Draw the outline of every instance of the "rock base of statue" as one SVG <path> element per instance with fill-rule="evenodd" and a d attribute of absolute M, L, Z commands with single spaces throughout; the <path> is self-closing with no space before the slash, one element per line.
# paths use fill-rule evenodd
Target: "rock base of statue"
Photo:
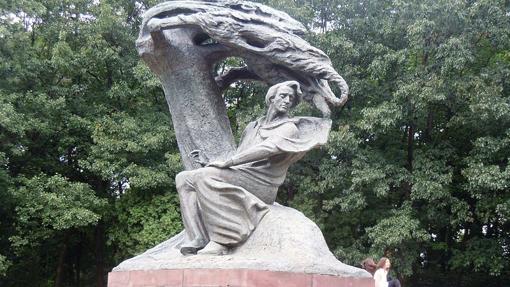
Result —
<path fill-rule="evenodd" d="M 254 232 L 244 244 L 234 249 L 227 255 L 218 256 L 210 255 L 202 255 L 182 256 L 178 248 L 186 238 L 185 232 L 181 233 L 138 256 L 125 261 L 113 269 L 109 276 L 108 287 L 161 286 L 264 286 L 301 286 L 318 287 L 329 286 L 374 287 L 374 282 L 369 273 L 362 269 L 353 267 L 338 261 L 330 251 L 319 228 L 300 212 L 294 209 L 276 204 L 270 207 L 270 212 L 263 218 Z"/>

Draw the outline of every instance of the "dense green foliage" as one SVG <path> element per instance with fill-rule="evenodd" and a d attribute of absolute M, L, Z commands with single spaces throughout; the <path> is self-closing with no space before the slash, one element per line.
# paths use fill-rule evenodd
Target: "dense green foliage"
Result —
<path fill-rule="evenodd" d="M 85 1 L 15 1 L 7 3 L 2 2 L 0 38 L 0 135 L 1 149 L 0 190 L 2 198 L 0 234 L 0 270 L 2 286 L 103 286 L 105 275 L 112 265 L 165 239 L 181 230 L 177 199 L 172 179 L 180 169 L 179 158 L 163 93 L 154 78 L 140 61 L 134 48 L 134 43 L 140 22 L 140 8 L 132 3 L 117 1 L 102 1 L 98 5 Z"/>
<path fill-rule="evenodd" d="M 308 41 L 325 51 L 350 85 L 352 96 L 346 107 L 333 113 L 334 127 L 327 147 L 314 151 L 293 167 L 279 195 L 279 202 L 299 209 L 319 224 L 333 252 L 343 261 L 357 266 L 364 257 L 390 256 L 394 264 L 394 272 L 406 286 L 506 286 L 510 276 L 510 74 L 510 2 L 501 0 L 435 1 L 269 0 L 262 2 L 289 13 L 309 27 Z M 111 0 L 19 1 L 0 1 L 0 220 L 0 286 L 105 286 L 106 272 L 121 261 L 179 232 L 181 227 L 173 176 L 182 169 L 167 107 L 159 83 L 138 58 L 134 46 L 143 10 L 157 2 Z M 264 86 L 240 83 L 225 93 L 234 132 L 239 135 L 245 125 L 263 112 Z M 318 113 L 301 104 L 296 114 Z M 237 61 L 230 58 L 227 66 Z"/>

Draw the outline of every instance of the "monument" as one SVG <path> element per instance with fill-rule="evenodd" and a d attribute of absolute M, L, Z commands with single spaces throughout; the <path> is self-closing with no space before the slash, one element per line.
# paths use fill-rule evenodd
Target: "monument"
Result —
<path fill-rule="evenodd" d="M 300 212 L 274 203 L 278 187 L 283 183 L 289 166 L 303 157 L 307 151 L 326 143 L 331 126 L 329 105 L 342 106 L 347 101 L 348 87 L 345 81 L 333 68 L 327 55 L 301 38 L 306 30 L 301 24 L 286 14 L 261 4 L 242 1 L 165 1 L 145 13 L 137 45 L 139 54 L 161 81 L 170 111 L 185 170 L 175 177 L 185 229 L 179 234 L 140 255 L 123 262 L 109 274 L 109 287 L 133 286 L 373 286 L 373 281 L 369 273 L 361 269 L 346 265 L 337 260 L 329 250 L 320 229 Z M 235 80 L 260 80 L 270 86 L 265 97 L 267 110 L 264 116 L 248 124 L 237 147 L 234 141 L 221 92 Z M 216 63 L 230 56 L 241 57 L 247 65 L 216 76 L 212 72 Z M 322 112 L 323 118 L 289 116 L 289 110 L 301 101 L 308 102 Z M 338 99 L 330 89 L 329 81 L 340 88 L 341 94 Z"/>

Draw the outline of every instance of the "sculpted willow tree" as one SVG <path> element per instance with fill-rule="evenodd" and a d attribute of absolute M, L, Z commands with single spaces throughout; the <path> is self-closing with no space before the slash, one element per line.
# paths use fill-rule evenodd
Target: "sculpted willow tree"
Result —
<path fill-rule="evenodd" d="M 305 31 L 304 26 L 284 13 L 260 4 L 243 1 L 173 1 L 159 4 L 146 12 L 137 43 L 138 52 L 154 73 L 158 75 L 162 83 L 171 114 L 177 139 L 185 168 L 190 170 L 201 166 L 194 161 L 192 152 L 199 149 L 208 160 L 224 159 L 234 151 L 235 145 L 221 92 L 236 80 L 259 80 L 271 85 L 290 80 L 298 81 L 303 91 L 303 99 L 318 108 L 325 117 L 329 117 L 330 111 L 328 105 L 341 106 L 347 101 L 348 87 L 343 78 L 335 71 L 327 55 L 301 38 Z M 214 65 L 227 57 L 240 57 L 247 63 L 245 67 L 234 68 L 220 75 L 214 75 Z M 340 98 L 336 98 L 327 82 L 332 82 L 340 88 L 341 92 Z"/>
<path fill-rule="evenodd" d="M 299 279 L 310 283 L 313 276 L 334 275 L 337 282 L 355 281 L 363 286 L 371 286 L 373 280 L 366 271 L 340 263 L 330 251 L 318 226 L 299 212 L 291 208 L 275 205 L 277 191 L 284 181 L 289 167 L 304 156 L 307 151 L 326 143 L 331 126 L 329 104 L 340 107 L 347 101 L 348 87 L 344 80 L 334 69 L 327 55 L 301 38 L 305 31 L 303 26 L 286 14 L 260 4 L 241 1 L 174 1 L 157 5 L 145 13 L 137 46 L 140 55 L 161 80 L 170 110 L 180 151 L 186 171 L 177 174 L 175 182 L 180 200 L 181 212 L 185 230 L 179 234 L 136 257 L 123 262 L 114 269 L 109 278 L 110 286 L 120 286 L 140 275 L 128 273 L 134 270 L 151 270 L 168 278 L 164 269 L 193 269 L 192 276 L 199 277 L 200 269 L 207 269 L 224 274 L 223 269 L 231 269 L 245 275 L 246 270 L 252 270 L 256 280 L 262 271 L 272 273 L 274 283 L 282 281 L 281 272 L 299 273 Z M 221 92 L 236 80 L 259 80 L 271 85 L 265 97 L 267 107 L 266 116 L 248 124 L 237 149 L 235 144 Z M 323 118 L 305 117 L 292 117 L 287 113 L 303 99 L 322 111 Z M 240 57 L 246 62 L 246 67 L 236 67 L 218 75 L 214 74 L 215 64 L 229 57 Z M 332 82 L 340 88 L 341 96 L 336 98 L 327 82 Z M 259 286 L 247 282 L 241 283 L 232 281 L 220 286 Z M 204 286 L 216 285 L 209 276 L 204 275 Z M 188 274 L 176 272 L 175 278 L 182 281 Z"/>

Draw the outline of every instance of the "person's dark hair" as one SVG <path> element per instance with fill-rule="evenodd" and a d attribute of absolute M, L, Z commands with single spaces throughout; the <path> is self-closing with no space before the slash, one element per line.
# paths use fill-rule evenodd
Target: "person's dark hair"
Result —
<path fill-rule="evenodd" d="M 364 269 L 373 275 L 375 273 L 377 265 L 376 265 L 375 261 L 371 258 L 367 258 L 361 262 L 362 268 Z"/>
<path fill-rule="evenodd" d="M 386 257 L 382 257 L 377 264 L 377 268 L 376 269 L 384 268 L 385 265 L 387 261 L 388 261 L 390 260 Z"/>

